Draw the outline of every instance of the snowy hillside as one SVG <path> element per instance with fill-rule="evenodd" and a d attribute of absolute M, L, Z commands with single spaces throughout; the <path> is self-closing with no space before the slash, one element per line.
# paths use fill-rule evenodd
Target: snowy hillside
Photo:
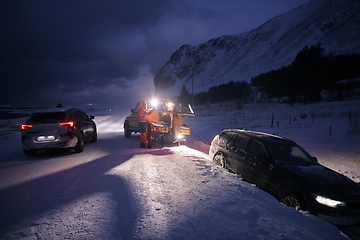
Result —
<path fill-rule="evenodd" d="M 251 31 L 235 35 L 221 37 L 212 39 L 205 43 L 198 46 L 183 45 L 172 55 L 170 59 L 157 73 L 154 80 L 157 90 L 168 89 L 167 93 L 171 96 L 178 96 L 181 88 L 184 84 L 191 92 L 193 78 L 195 93 L 206 91 L 212 86 L 235 81 L 248 81 L 256 75 L 289 65 L 294 59 L 297 54 L 305 46 L 311 46 L 320 42 L 327 51 L 335 54 L 360 53 L 360 23 L 360 2 L 349 0 L 342 1 L 338 0 L 313 0 L 308 3 L 270 20 Z"/>

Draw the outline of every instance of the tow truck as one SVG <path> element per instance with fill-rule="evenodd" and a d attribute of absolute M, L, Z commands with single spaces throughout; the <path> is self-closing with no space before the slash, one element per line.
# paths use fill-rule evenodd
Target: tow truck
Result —
<path fill-rule="evenodd" d="M 168 142 L 177 143 L 180 145 L 186 141 L 186 136 L 191 135 L 191 129 L 186 125 L 185 125 L 183 116 L 196 116 L 190 104 L 186 107 L 182 106 L 182 104 L 177 104 L 173 101 L 166 99 L 154 99 L 150 100 L 144 100 L 137 103 L 136 107 L 131 109 L 131 114 L 127 117 L 124 122 L 124 134 L 126 138 L 130 138 L 132 133 L 139 133 L 138 115 L 140 102 L 146 105 L 146 109 L 151 109 L 152 113 L 148 117 L 148 134 L 149 142 L 152 143 L 154 141 L 161 141 L 161 146 L 164 146 L 164 141 Z"/>

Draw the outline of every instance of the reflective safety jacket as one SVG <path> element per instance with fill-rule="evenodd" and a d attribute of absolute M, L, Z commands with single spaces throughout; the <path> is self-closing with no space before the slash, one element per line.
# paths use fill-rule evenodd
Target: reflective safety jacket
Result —
<path fill-rule="evenodd" d="M 148 120 L 148 114 L 149 116 L 152 112 L 152 110 L 148 110 L 143 108 L 140 108 L 138 114 L 138 122 L 147 122 Z"/>

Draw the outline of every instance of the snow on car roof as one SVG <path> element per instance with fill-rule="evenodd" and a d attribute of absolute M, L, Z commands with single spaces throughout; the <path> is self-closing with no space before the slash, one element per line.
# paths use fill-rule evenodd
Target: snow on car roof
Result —
<path fill-rule="evenodd" d="M 259 138 L 264 140 L 267 141 L 276 139 L 283 140 L 294 143 L 292 140 L 288 139 L 285 138 L 280 136 L 268 133 L 262 132 L 253 131 L 245 129 L 225 129 L 224 132 L 226 131 L 229 132 L 235 132 L 245 134 L 250 136 Z"/>

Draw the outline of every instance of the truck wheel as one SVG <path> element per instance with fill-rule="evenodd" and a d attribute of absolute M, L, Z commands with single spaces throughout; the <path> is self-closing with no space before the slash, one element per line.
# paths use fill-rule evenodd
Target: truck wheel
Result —
<path fill-rule="evenodd" d="M 162 134 L 160 137 L 161 144 L 161 148 L 165 147 L 164 146 L 164 137 Z"/>
<path fill-rule="evenodd" d="M 131 136 L 131 131 L 129 127 L 128 123 L 125 123 L 124 128 L 124 134 L 126 138 L 130 138 Z"/>
<path fill-rule="evenodd" d="M 95 128 L 93 132 L 93 136 L 91 140 L 89 141 L 92 142 L 96 142 L 97 140 L 97 129 Z"/>

